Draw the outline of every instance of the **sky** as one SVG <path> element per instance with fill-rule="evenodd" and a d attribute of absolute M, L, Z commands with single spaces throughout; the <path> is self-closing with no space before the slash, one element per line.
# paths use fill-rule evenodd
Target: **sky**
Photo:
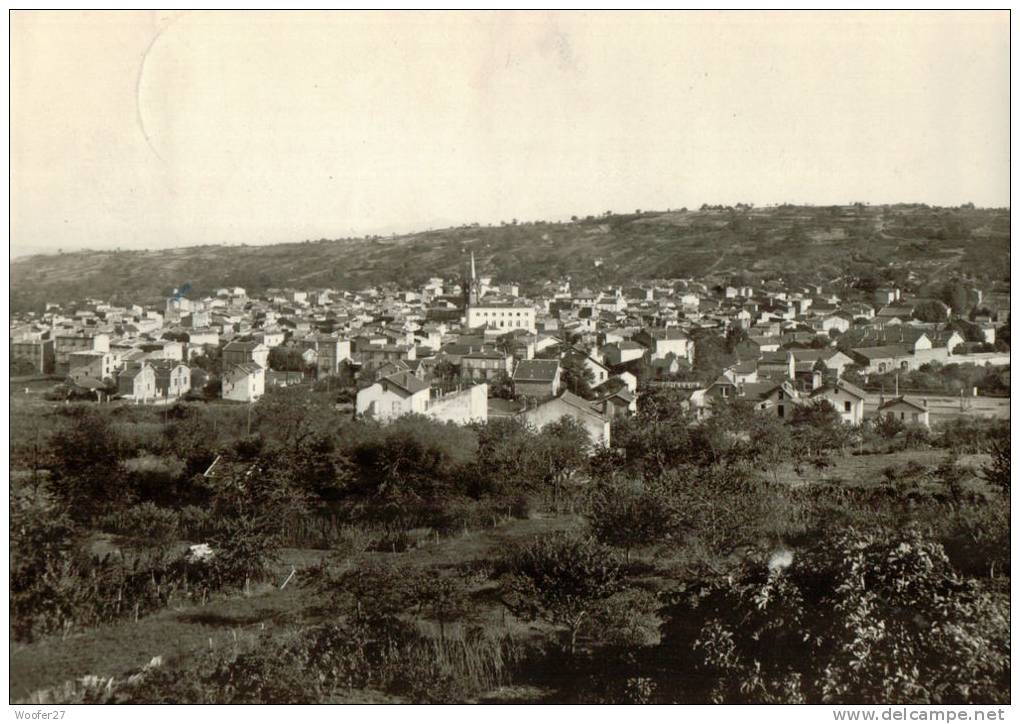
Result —
<path fill-rule="evenodd" d="M 923 202 L 938 205 L 1009 205 L 1009 12 L 776 12 L 630 13 L 448 12 L 343 13 L 12 11 L 11 24 L 11 256 L 86 248 L 144 249 L 203 244 L 254 244 L 407 232 L 471 222 L 566 220 L 572 215 L 738 203 Z"/>

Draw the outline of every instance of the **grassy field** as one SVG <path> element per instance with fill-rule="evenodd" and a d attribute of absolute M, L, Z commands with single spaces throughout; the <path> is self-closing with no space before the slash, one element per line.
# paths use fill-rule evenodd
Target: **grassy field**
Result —
<path fill-rule="evenodd" d="M 937 450 L 908 450 L 894 453 L 834 456 L 830 467 L 819 470 L 806 466 L 798 476 L 790 469 L 788 478 L 797 480 L 802 484 L 823 483 L 836 483 L 853 487 L 866 487 L 881 484 L 884 478 L 883 472 L 890 467 L 902 468 L 912 463 L 925 466 L 935 465 L 945 456 L 946 452 Z M 959 460 L 960 464 L 978 471 L 989 459 L 989 455 L 963 455 Z M 985 489 L 984 482 L 975 477 L 970 482 L 970 486 L 976 489 Z"/>
<path fill-rule="evenodd" d="M 10 652 L 10 701 L 24 701 L 36 690 L 51 688 L 87 675 L 116 676 L 134 672 L 158 655 L 166 665 L 184 666 L 209 651 L 228 650 L 251 645 L 262 635 L 283 636 L 324 620 L 316 608 L 319 598 L 302 584 L 310 581 L 304 569 L 321 561 L 328 551 L 285 548 L 275 572 L 276 584 L 253 588 L 251 595 L 214 599 L 203 606 L 184 601 L 136 622 L 122 622 L 66 637 L 51 637 L 26 645 L 13 645 Z M 354 565 L 376 559 L 423 568 L 450 570 L 499 555 L 509 544 L 554 532 L 583 528 L 584 521 L 574 514 L 507 521 L 492 528 L 439 539 L 427 535 L 417 536 L 419 545 L 401 553 L 364 553 L 351 560 Z M 915 463 L 929 467 L 940 459 L 937 451 L 907 451 L 889 454 L 834 456 L 832 466 L 820 471 L 808 467 L 797 474 L 791 469 L 782 476 L 798 485 L 836 483 L 851 486 L 881 485 L 885 469 Z M 491 630 L 508 629 L 522 639 L 549 633 L 540 626 L 528 625 L 507 616 L 494 594 L 494 583 L 479 584 L 471 595 L 479 605 L 477 621 Z M 94 552 L 107 553 L 117 549 L 116 539 L 101 535 L 93 545 Z M 985 455 L 966 455 L 960 462 L 976 470 L 988 459 Z M 493 693 L 494 697 L 505 699 L 524 695 L 534 700 L 536 691 Z M 371 701 L 379 692 L 354 692 L 352 701 Z M 984 490 L 984 482 L 974 475 L 966 484 L 969 489 Z M 294 568 L 299 572 L 282 591 L 279 587 Z"/>
<path fill-rule="evenodd" d="M 111 676 L 134 672 L 159 655 L 167 665 L 188 663 L 208 651 L 249 644 L 262 635 L 283 635 L 323 619 L 315 610 L 317 597 L 301 585 L 300 574 L 285 588 L 267 585 L 253 589 L 252 594 L 210 601 L 207 605 L 181 604 L 139 620 L 108 625 L 65 638 L 51 637 L 26 645 L 12 645 L 10 652 L 10 701 L 24 701 L 35 691 L 60 685 L 66 681 L 88 675 Z M 566 515 L 510 521 L 497 527 L 428 543 L 400 554 L 366 553 L 358 561 L 381 557 L 417 567 L 452 567 L 496 555 L 511 542 L 579 526 L 580 518 Z M 319 550 L 285 549 L 276 573 L 281 585 L 293 568 L 301 569 L 318 562 L 328 552 Z M 482 607 L 482 620 L 489 626 L 511 626 L 522 636 L 528 636 L 530 628 L 503 617 L 500 606 L 486 596 L 485 586 L 474 592 Z"/>

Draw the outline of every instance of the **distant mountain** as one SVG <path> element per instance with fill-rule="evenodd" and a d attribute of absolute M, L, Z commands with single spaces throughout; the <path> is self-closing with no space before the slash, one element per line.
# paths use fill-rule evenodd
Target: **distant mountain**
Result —
<path fill-rule="evenodd" d="M 475 253 L 480 273 L 529 285 L 568 275 L 578 284 L 595 285 L 636 282 L 657 278 L 706 277 L 781 278 L 822 281 L 845 275 L 875 275 L 891 280 L 912 271 L 926 281 L 961 273 L 985 279 L 1009 279 L 1009 209 L 940 208 L 917 205 L 809 207 L 788 205 L 776 207 L 704 207 L 699 210 L 650 211 L 589 217 L 566 223 L 520 223 L 484 227 L 472 225 L 390 237 L 309 241 L 261 246 L 206 246 L 147 251 L 89 251 L 18 258 L 12 261 L 11 309 L 41 308 L 45 302 L 65 302 L 86 297 L 153 303 L 186 283 L 197 296 L 227 284 L 242 286 L 254 294 L 273 286 L 353 288 L 388 283 L 409 287 L 434 276 L 461 277 L 471 250 Z"/>

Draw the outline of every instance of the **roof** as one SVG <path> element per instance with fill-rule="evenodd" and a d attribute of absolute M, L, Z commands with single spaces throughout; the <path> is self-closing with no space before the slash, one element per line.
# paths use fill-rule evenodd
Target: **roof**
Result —
<path fill-rule="evenodd" d="M 70 352 L 70 357 L 89 357 L 100 358 L 104 356 L 109 353 L 100 351 L 90 350 L 79 350 Z"/>
<path fill-rule="evenodd" d="M 533 307 L 527 304 L 519 302 L 483 302 L 469 305 L 469 309 L 503 309 L 510 308 L 523 310 L 533 310 Z"/>
<path fill-rule="evenodd" d="M 559 360 L 523 360 L 518 363 L 513 376 L 514 381 L 553 381 L 559 368 Z"/>
<path fill-rule="evenodd" d="M 102 382 L 91 377 L 82 377 L 74 383 L 76 387 L 92 390 L 102 389 L 106 387 L 105 383 Z"/>
<path fill-rule="evenodd" d="M 608 397 L 617 397 L 627 402 L 628 404 L 636 399 L 635 395 L 625 386 L 624 386 L 609 395 Z"/>
<path fill-rule="evenodd" d="M 683 330 L 676 328 L 649 328 L 645 330 L 653 339 L 660 340 L 677 340 L 688 339 L 688 335 Z"/>
<path fill-rule="evenodd" d="M 757 360 L 751 359 L 743 362 L 739 362 L 728 369 L 737 374 L 750 374 L 756 372 L 758 364 Z"/>
<path fill-rule="evenodd" d="M 827 384 L 812 391 L 810 396 L 813 398 L 831 391 L 845 391 L 852 395 L 861 399 L 866 399 L 866 393 L 856 386 L 843 380 L 838 380 L 833 384 Z"/>
<path fill-rule="evenodd" d="M 781 338 L 773 335 L 748 335 L 748 341 L 760 345 L 777 345 L 781 344 Z"/>
<path fill-rule="evenodd" d="M 917 398 L 905 396 L 899 396 L 889 400 L 880 405 L 878 409 L 882 410 L 898 404 L 903 404 L 915 408 L 920 411 L 927 411 L 927 407 L 924 403 L 924 401 Z"/>
<path fill-rule="evenodd" d="M 263 369 L 255 363 L 251 362 L 246 362 L 233 365 L 224 372 L 224 377 L 231 380 L 239 379 L 259 372 Z"/>
<path fill-rule="evenodd" d="M 881 308 L 877 313 L 876 316 L 883 317 L 903 317 L 910 318 L 912 314 L 912 308 L 908 306 L 894 306 L 890 305 Z"/>
<path fill-rule="evenodd" d="M 473 352 L 461 355 L 461 360 L 470 359 L 487 359 L 506 360 L 507 356 L 502 352 L 491 350 L 482 350 L 477 352 Z"/>
<path fill-rule="evenodd" d="M 380 381 L 383 385 L 390 384 L 412 395 L 421 391 L 429 389 L 429 385 L 423 382 L 410 372 L 404 371 L 399 372 L 383 377 Z"/>
<path fill-rule="evenodd" d="M 118 377 L 130 379 L 136 377 L 146 369 L 151 369 L 148 363 L 129 362 L 119 374 Z"/>
<path fill-rule="evenodd" d="M 254 350 L 263 345 L 259 342 L 249 341 L 233 341 L 224 346 L 224 351 L 240 351 L 249 352 Z"/>
<path fill-rule="evenodd" d="M 536 407 L 523 411 L 524 414 L 531 411 L 538 409 L 544 406 L 559 403 L 564 404 L 580 412 L 603 420 L 605 419 L 601 413 L 592 406 L 592 403 L 568 391 L 564 391 L 558 397 L 552 398 L 540 404 Z"/>
<path fill-rule="evenodd" d="M 867 359 L 879 359 L 911 356 L 912 352 L 904 345 L 884 345 L 884 346 L 853 348 L 854 353 Z"/>
<path fill-rule="evenodd" d="M 169 359 L 152 359 L 148 361 L 149 365 L 154 368 L 157 372 L 164 371 L 169 371 L 181 366 L 186 366 L 182 361 Z"/>
<path fill-rule="evenodd" d="M 790 350 L 794 355 L 796 362 L 813 362 L 819 360 L 827 360 L 840 353 L 838 349 L 832 348 L 826 348 L 824 349 L 794 349 Z"/>
<path fill-rule="evenodd" d="M 778 382 L 764 381 L 755 383 L 745 383 L 742 387 L 743 395 L 747 397 L 756 398 L 762 398 L 767 396 L 774 390 L 782 386 Z"/>

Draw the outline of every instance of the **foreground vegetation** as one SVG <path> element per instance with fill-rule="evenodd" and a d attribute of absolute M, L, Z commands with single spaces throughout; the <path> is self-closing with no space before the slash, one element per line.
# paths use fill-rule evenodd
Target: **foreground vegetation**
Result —
<path fill-rule="evenodd" d="M 688 419 L 669 389 L 644 394 L 637 417 L 615 424 L 612 449 L 591 451 L 583 431 L 566 419 L 539 431 L 504 418 L 466 429 L 409 416 L 384 427 L 339 413 L 327 393 L 273 390 L 249 412 L 242 406 L 195 403 L 163 409 L 117 406 L 26 406 L 12 430 L 11 607 L 12 662 L 52 658 L 54 665 L 12 689 L 15 700 L 111 702 L 498 701 L 668 702 L 999 702 L 1009 700 L 1009 424 L 966 419 L 928 431 L 885 422 L 849 430 L 825 406 L 803 407 L 788 425 L 738 404 L 720 405 L 704 423 Z M 133 662 L 96 659 L 92 678 L 61 673 L 58 656 L 134 636 L 164 648 Z"/>

